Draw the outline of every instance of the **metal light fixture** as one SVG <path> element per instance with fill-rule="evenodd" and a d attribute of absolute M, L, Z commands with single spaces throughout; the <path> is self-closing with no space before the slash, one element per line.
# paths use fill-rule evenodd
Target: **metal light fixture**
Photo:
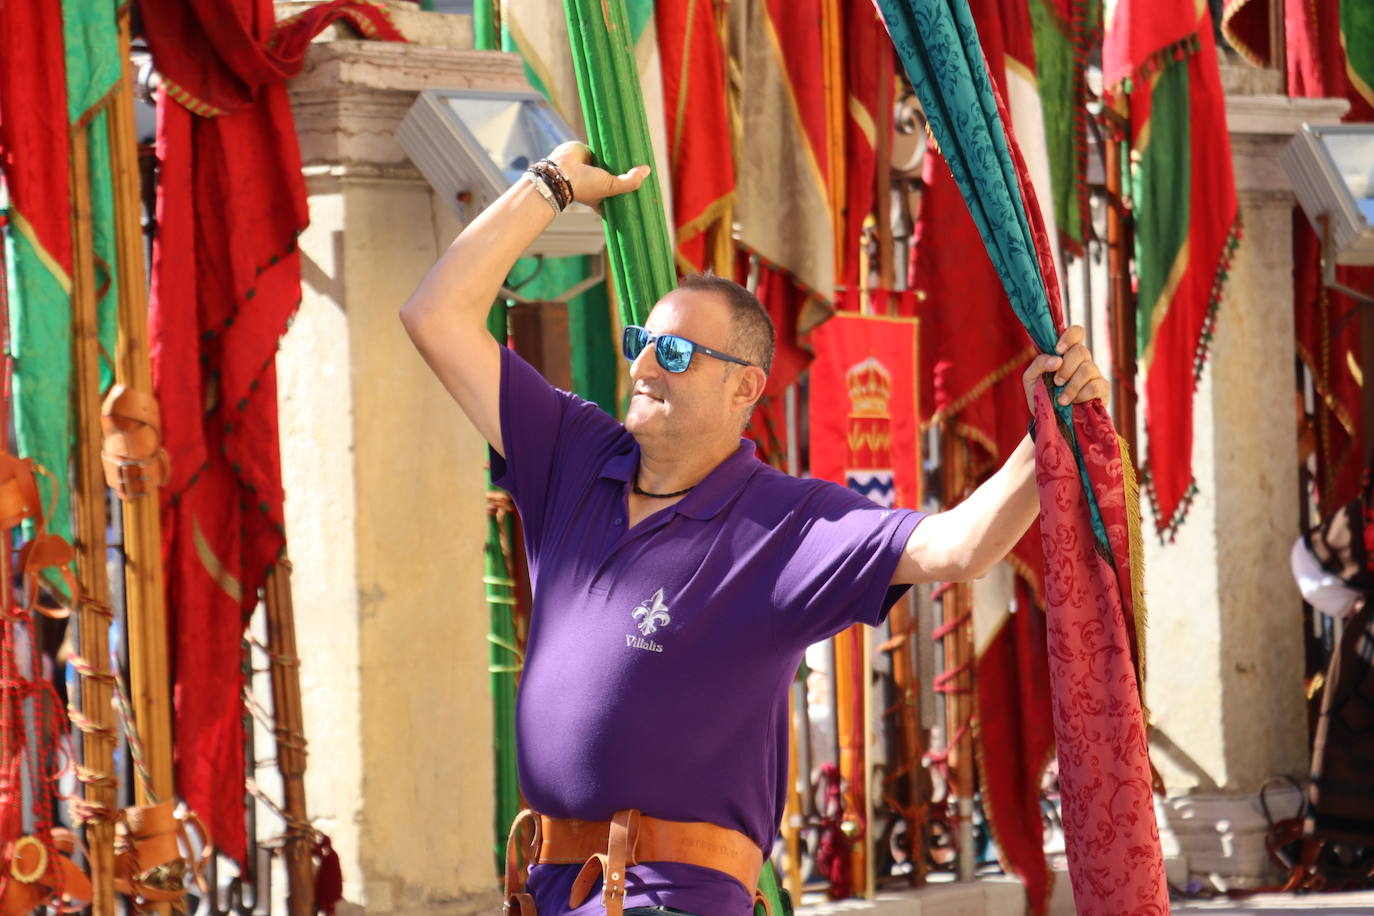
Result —
<path fill-rule="evenodd" d="M 578 137 L 538 92 L 455 89 L 422 91 L 396 131 L 396 139 L 433 188 L 466 224 L 520 178 L 528 166 L 561 143 Z M 527 254 L 555 257 L 600 254 L 605 245 L 601 216 L 584 204 L 572 203 L 530 248 Z"/>
<path fill-rule="evenodd" d="M 1370 302 L 1369 291 L 1348 290 L 1334 282 L 1335 265 L 1374 265 L 1374 124 L 1348 124 L 1316 127 L 1305 124 L 1295 135 L 1279 158 L 1290 179 L 1299 203 L 1322 240 L 1325 279 L 1328 285 Z"/>

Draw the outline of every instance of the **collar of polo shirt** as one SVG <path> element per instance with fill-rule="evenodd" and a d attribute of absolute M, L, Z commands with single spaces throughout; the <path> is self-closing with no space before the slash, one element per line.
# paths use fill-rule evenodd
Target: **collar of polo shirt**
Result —
<path fill-rule="evenodd" d="M 750 440 L 741 438 L 739 448 L 716 467 L 680 501 L 669 508 L 688 517 L 703 520 L 715 517 L 739 491 L 748 478 L 763 465 L 753 459 L 757 446 Z M 628 484 L 633 478 L 640 459 L 639 444 L 634 444 L 631 451 L 608 459 L 601 473 L 602 478 L 618 480 Z"/>

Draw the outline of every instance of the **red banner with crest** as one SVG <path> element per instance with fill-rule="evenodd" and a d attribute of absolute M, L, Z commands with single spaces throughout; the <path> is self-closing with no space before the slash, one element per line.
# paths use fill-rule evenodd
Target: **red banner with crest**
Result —
<path fill-rule="evenodd" d="M 911 318 L 867 315 L 839 312 L 809 335 L 816 356 L 810 368 L 810 465 L 813 476 L 839 482 L 885 506 L 916 508 L 919 497 L 919 420 L 916 365 L 917 355 L 917 322 Z"/>

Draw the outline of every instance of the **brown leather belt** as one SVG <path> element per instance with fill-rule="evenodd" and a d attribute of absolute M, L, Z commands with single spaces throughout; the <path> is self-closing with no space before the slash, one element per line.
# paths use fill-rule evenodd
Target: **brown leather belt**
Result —
<path fill-rule="evenodd" d="M 533 899 L 525 892 L 519 858 L 542 864 L 583 864 L 571 890 L 569 906 L 575 908 L 586 900 L 598 878 L 604 879 L 602 897 L 608 916 L 619 916 L 623 912 L 627 866 L 650 862 L 673 862 L 713 869 L 735 878 L 755 899 L 764 856 L 758 846 L 745 834 L 709 823 L 660 820 L 631 809 L 617 812 L 610 821 L 598 822 L 552 818 L 524 810 L 514 821 L 508 842 L 506 865 L 506 911 L 526 916 L 535 916 Z M 534 827 L 530 840 L 522 841 L 521 834 L 525 823 Z"/>

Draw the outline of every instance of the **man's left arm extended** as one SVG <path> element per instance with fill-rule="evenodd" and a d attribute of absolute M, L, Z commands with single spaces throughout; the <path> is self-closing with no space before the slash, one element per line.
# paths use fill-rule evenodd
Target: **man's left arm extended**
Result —
<path fill-rule="evenodd" d="M 1034 445 L 1027 435 L 1000 469 L 956 506 L 924 519 L 912 532 L 892 580 L 893 585 L 940 581 L 966 581 L 984 576 L 1005 557 L 1037 517 L 1040 508 L 1035 476 Z M 1033 361 L 1022 376 L 1029 404 L 1033 404 L 1032 393 L 1042 374 L 1055 372 L 1055 384 L 1065 386 L 1060 395 L 1060 403 L 1081 403 L 1107 397 L 1108 385 L 1083 342 L 1085 334 L 1081 326 L 1068 328 L 1057 343 L 1057 354 L 1043 354 Z"/>

